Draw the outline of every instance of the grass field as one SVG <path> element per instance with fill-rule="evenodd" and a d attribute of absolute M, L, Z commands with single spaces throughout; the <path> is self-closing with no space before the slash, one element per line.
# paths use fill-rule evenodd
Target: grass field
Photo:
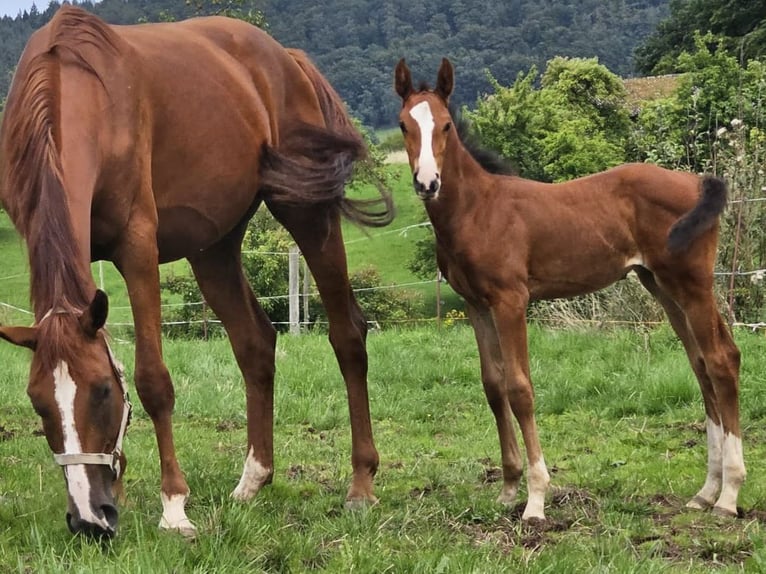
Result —
<path fill-rule="evenodd" d="M 25 351 L 0 343 L 0 574 L 7 572 L 376 572 L 766 572 L 766 484 L 763 480 L 765 462 L 766 366 L 763 337 L 741 330 L 734 333 L 743 352 L 742 399 L 745 456 L 750 475 L 740 495 L 741 517 L 730 521 L 683 508 L 704 481 L 706 456 L 702 402 L 682 350 L 668 329 L 555 331 L 533 326 L 530 331 L 531 364 L 541 438 L 554 489 L 549 496 L 546 523 L 532 527 L 519 522 L 526 495 L 523 482 L 518 506 L 507 511 L 494 503 L 500 487 L 499 452 L 494 422 L 481 391 L 477 353 L 471 331 L 461 325 L 441 329 L 389 330 L 370 334 L 370 395 L 375 435 L 382 461 L 375 487 L 381 504 L 359 512 L 344 511 L 343 501 L 350 477 L 350 442 L 345 390 L 328 342 L 320 335 L 279 338 L 276 393 L 275 481 L 250 504 L 238 504 L 227 497 L 238 481 L 245 452 L 244 391 L 226 340 L 165 342 L 165 355 L 176 385 L 176 438 L 179 457 L 192 490 L 188 512 L 201 531 L 195 543 L 158 530 L 160 511 L 157 449 L 150 421 L 138 404 L 125 445 L 129 460 L 119 536 L 104 547 L 71 537 L 64 523 L 65 493 L 61 471 L 55 466 L 25 392 L 29 357 Z M 423 221 L 423 209 L 412 191 L 407 166 L 390 166 L 398 217 L 389 228 L 367 232 L 348 226 L 344 231 L 351 270 L 374 263 L 387 285 L 419 281 L 405 268 L 417 239 L 429 231 L 410 227 Z M 0 304 L 0 323 L 29 324 L 28 273 L 22 245 L 4 214 L 0 214 Z M 103 265 L 103 281 L 111 302 L 110 323 L 131 320 L 123 282 L 111 264 Z M 133 344 L 118 337 L 114 348 L 132 374 Z M 434 297 L 434 285 L 418 286 L 425 298 Z M 182 274 L 183 262 L 169 267 Z M 100 266 L 92 268 L 99 283 Z"/>
<path fill-rule="evenodd" d="M 275 481 L 250 504 L 237 504 L 227 496 L 238 480 L 245 451 L 244 392 L 226 341 L 167 341 L 165 351 L 177 392 L 175 423 L 178 454 L 193 493 L 187 511 L 201 531 L 195 543 L 157 529 L 160 514 L 158 460 L 151 424 L 139 406 L 126 439 L 128 504 L 122 508 L 119 536 L 103 548 L 71 536 L 64 523 L 65 495 L 61 471 L 55 467 L 24 390 L 28 353 L 5 344 L 0 349 L 0 572 L 477 572 L 766 572 L 766 527 L 764 339 L 742 330 L 735 334 L 743 353 L 742 398 L 745 455 L 749 474 L 740 496 L 741 519 L 722 519 L 682 507 L 704 481 L 706 455 L 702 403 L 680 346 L 666 328 L 644 331 L 554 331 L 531 327 L 530 346 L 541 438 L 554 489 L 548 501 L 546 524 L 534 527 L 520 524 L 521 505 L 508 511 L 493 503 L 499 491 L 499 452 L 494 423 L 480 387 L 477 355 L 470 328 L 445 328 L 373 333 L 369 338 L 371 408 L 381 467 L 375 484 L 381 504 L 359 512 L 344 511 L 343 501 L 350 475 L 350 442 L 345 392 L 329 344 L 322 336 L 279 337 L 276 393 Z M 132 373 L 132 345 L 117 344 L 116 351 Z M 523 482 L 520 503 L 526 498 Z"/>

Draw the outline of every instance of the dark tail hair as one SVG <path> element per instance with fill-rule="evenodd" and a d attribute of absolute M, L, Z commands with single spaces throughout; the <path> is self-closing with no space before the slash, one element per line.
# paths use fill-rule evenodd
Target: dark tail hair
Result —
<path fill-rule="evenodd" d="M 381 227 L 390 223 L 395 215 L 391 194 L 382 184 L 378 185 L 379 197 L 371 199 L 352 199 L 345 197 L 344 186 L 353 174 L 354 161 L 367 159 L 367 152 L 364 140 L 352 123 L 339 96 L 302 51 L 290 49 L 289 53 L 313 85 L 324 117 L 325 128 L 304 123 L 296 124 L 287 133 L 281 134 L 278 147 L 264 146 L 261 164 L 261 188 L 269 200 L 279 203 L 298 204 L 311 203 L 337 207 L 349 221 L 365 226 Z"/>
<path fill-rule="evenodd" d="M 688 249 L 692 242 L 701 235 L 716 225 L 720 215 L 725 209 L 727 201 L 727 187 L 725 181 L 718 177 L 708 175 L 702 178 L 700 184 L 701 191 L 699 200 L 692 210 L 683 215 L 679 220 L 674 223 L 669 232 L 667 243 L 668 248 L 671 253 L 676 254 Z"/>

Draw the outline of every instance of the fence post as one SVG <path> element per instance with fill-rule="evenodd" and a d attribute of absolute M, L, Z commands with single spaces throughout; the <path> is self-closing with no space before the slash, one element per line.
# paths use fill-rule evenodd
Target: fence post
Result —
<path fill-rule="evenodd" d="M 300 334 L 300 328 L 299 281 L 299 251 L 297 245 L 292 245 L 289 250 L 289 291 L 288 295 L 289 305 L 289 330 L 290 334 Z"/>
<path fill-rule="evenodd" d="M 437 328 L 441 330 L 441 283 L 442 275 L 440 270 L 437 270 L 436 279 L 436 304 L 437 324 Z"/>
<path fill-rule="evenodd" d="M 310 282 L 311 280 L 307 262 L 304 257 L 303 262 L 303 290 L 302 294 L 303 300 L 303 323 L 306 330 L 308 329 L 309 319 L 309 298 Z"/>

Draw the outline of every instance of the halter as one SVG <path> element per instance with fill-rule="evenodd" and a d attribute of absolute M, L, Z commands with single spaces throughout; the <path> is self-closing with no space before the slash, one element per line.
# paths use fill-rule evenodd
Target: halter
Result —
<path fill-rule="evenodd" d="M 108 342 L 104 340 L 112 369 L 119 382 L 123 395 L 124 404 L 122 418 L 115 446 L 111 453 L 54 453 L 53 457 L 55 462 L 62 467 L 81 464 L 102 465 L 108 466 L 118 479 L 121 473 L 120 457 L 122 453 L 122 444 L 131 418 L 132 406 L 130 402 L 123 368 L 114 356 Z M 51 308 L 37 323 L 38 325 L 53 315 L 66 314 L 76 314 L 71 310 Z"/>

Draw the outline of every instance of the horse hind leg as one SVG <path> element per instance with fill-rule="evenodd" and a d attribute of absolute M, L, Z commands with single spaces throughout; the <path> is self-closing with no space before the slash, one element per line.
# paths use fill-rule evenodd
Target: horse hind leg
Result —
<path fill-rule="evenodd" d="M 266 202 L 274 217 L 292 234 L 306 260 L 314 278 L 329 320 L 329 338 L 346 385 L 350 416 L 352 447 L 352 480 L 346 496 L 346 506 L 352 508 L 376 503 L 377 499 L 373 492 L 373 480 L 379 466 L 379 456 L 374 444 L 367 386 L 368 358 L 366 347 L 367 324 L 351 288 L 348 276 L 347 265 L 338 212 L 331 209 L 304 207 Z"/>
<path fill-rule="evenodd" d="M 706 415 L 706 431 L 708 447 L 707 475 L 704 485 L 687 504 L 688 508 L 703 509 L 714 507 L 714 511 L 723 514 L 735 514 L 737 494 L 745 475 L 739 430 L 738 387 L 739 352 L 715 306 L 711 294 L 702 298 L 702 303 L 685 305 L 686 311 L 659 285 L 651 272 L 643 268 L 636 271 L 642 283 L 663 307 L 673 328 L 682 342 L 702 392 Z M 710 324 L 711 318 L 716 324 Z"/>
<path fill-rule="evenodd" d="M 276 333 L 268 317 L 261 307 L 245 278 L 241 267 L 240 250 L 243 226 L 219 243 L 190 258 L 193 272 L 207 303 L 221 321 L 228 335 L 235 358 L 245 381 L 247 418 L 247 453 L 241 478 L 232 494 L 233 498 L 243 501 L 253 498 L 263 486 L 271 482 L 273 475 L 273 393 L 274 384 Z"/>

